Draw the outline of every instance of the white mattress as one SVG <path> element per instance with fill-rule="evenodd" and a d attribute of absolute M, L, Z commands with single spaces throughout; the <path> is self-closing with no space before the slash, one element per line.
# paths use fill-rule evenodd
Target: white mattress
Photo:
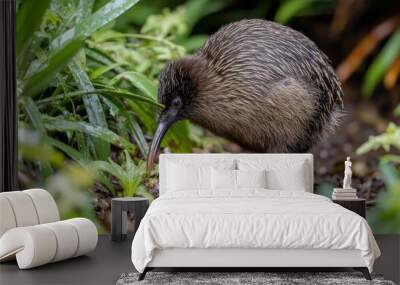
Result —
<path fill-rule="evenodd" d="M 156 250 L 175 248 L 193 248 L 204 249 L 211 248 L 280 249 L 310 249 L 359 250 L 366 265 L 371 272 L 374 261 L 380 254 L 379 250 L 368 224 L 362 217 L 335 204 L 325 197 L 309 193 L 296 191 L 283 191 L 259 189 L 249 189 L 227 193 L 209 193 L 198 191 L 173 192 L 165 194 L 153 202 L 141 223 L 132 244 L 132 260 L 135 267 L 140 273 L 152 260 Z"/>

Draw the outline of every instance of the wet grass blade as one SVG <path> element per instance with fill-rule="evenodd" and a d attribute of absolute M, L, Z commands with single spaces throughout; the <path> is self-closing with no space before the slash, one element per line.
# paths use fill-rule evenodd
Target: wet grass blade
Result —
<path fill-rule="evenodd" d="M 33 125 L 41 134 L 44 138 L 45 139 L 47 139 L 47 134 L 42 119 L 41 114 L 35 103 L 31 97 L 25 97 L 24 100 L 24 109 Z M 44 177 L 46 177 L 50 175 L 52 171 L 51 164 L 47 161 L 42 161 L 38 162 L 41 169 L 41 171 Z"/>
<path fill-rule="evenodd" d="M 138 101 L 149 104 L 163 109 L 164 105 L 157 103 L 155 100 L 144 97 L 140 95 L 134 94 L 134 93 L 122 90 L 115 89 L 105 89 L 99 93 L 102 93 L 100 94 L 117 95 L 118 97 L 122 97 L 125 98 L 129 100 Z"/>
<path fill-rule="evenodd" d="M 87 160 L 84 155 L 74 148 L 56 139 L 47 136 L 46 140 L 48 144 L 60 150 L 75 161 L 80 164 L 83 165 L 87 162 Z"/>
<path fill-rule="evenodd" d="M 90 76 L 92 80 L 96 79 L 106 73 L 114 69 L 115 69 L 121 65 L 120 63 L 116 63 L 109 65 L 105 65 L 97 68 L 95 69 L 91 72 Z"/>
<path fill-rule="evenodd" d="M 36 72 L 26 79 L 23 89 L 23 96 L 33 96 L 44 90 L 48 85 L 54 77 L 56 73 L 63 69 L 73 57 L 78 52 L 82 45 L 82 40 L 76 40 L 71 42 L 59 50 L 51 56 L 48 63 L 43 66 Z"/>
<path fill-rule="evenodd" d="M 86 38 L 95 32 L 115 19 L 136 4 L 139 0 L 115 0 L 108 3 L 94 13 L 87 17 L 82 19 L 76 26 L 70 29 L 53 40 L 51 44 L 50 50 L 54 51 L 58 49 L 68 42 L 76 38 Z"/>
<path fill-rule="evenodd" d="M 36 101 L 37 104 L 42 105 L 48 103 L 53 103 L 58 100 L 71 99 L 77 97 L 83 97 L 84 95 L 97 94 L 102 96 L 106 96 L 108 98 L 113 96 L 123 98 L 134 101 L 138 101 L 162 108 L 165 106 L 158 103 L 153 100 L 146 97 L 123 90 L 106 88 L 107 89 L 94 89 L 91 91 L 79 91 L 62 94 L 53 96 Z M 96 84 L 96 86 L 102 86 L 97 84 Z M 104 86 L 107 87 L 109 86 Z"/>
<path fill-rule="evenodd" d="M 44 125 L 47 130 L 66 131 L 77 131 L 85 133 L 91 136 L 105 141 L 116 146 L 127 150 L 131 152 L 135 149 L 135 145 L 134 145 L 124 138 L 121 137 L 110 130 L 97 126 L 92 125 L 88 123 L 80 121 L 71 121 L 52 117 L 46 116 L 42 116 Z"/>
<path fill-rule="evenodd" d="M 400 28 L 398 28 L 388 41 L 380 52 L 376 57 L 367 71 L 364 80 L 362 88 L 363 93 L 368 97 L 370 97 L 377 86 L 390 66 L 396 59 L 400 54 Z"/>
<path fill-rule="evenodd" d="M 110 84 L 113 85 L 120 80 L 123 79 L 127 80 L 130 83 L 135 87 L 141 91 L 146 95 L 154 100 L 156 100 L 157 96 L 157 89 L 156 85 L 145 76 L 143 74 L 136 72 L 132 71 L 128 71 L 123 73 L 122 73 L 113 78 Z"/>
<path fill-rule="evenodd" d="M 29 46 L 34 35 L 34 33 L 39 27 L 42 22 L 44 16 L 46 11 L 50 4 L 51 0 L 42 0 L 40 1 L 22 1 L 21 5 L 17 14 L 16 21 L 16 49 L 17 57 L 24 58 L 24 53 L 29 51 Z"/>
<path fill-rule="evenodd" d="M 108 127 L 105 114 L 101 103 L 99 97 L 95 94 L 91 94 L 87 95 L 83 95 L 83 100 L 88 118 L 89 122 L 93 125 L 99 126 L 103 128 L 107 129 Z M 86 72 L 83 67 L 78 60 L 79 59 L 75 59 L 68 65 L 74 78 L 78 85 L 80 90 L 86 92 L 94 92 L 95 89 Z M 96 152 L 97 157 L 103 160 L 107 159 L 110 155 L 110 145 L 102 140 L 94 141 Z"/>
<path fill-rule="evenodd" d="M 83 19 L 90 17 L 90 16 L 92 13 L 92 11 L 95 0 L 80 0 L 79 3 L 78 11 L 77 12 L 76 19 L 78 22 L 82 20 Z"/>
<path fill-rule="evenodd" d="M 103 161 L 91 161 L 85 166 L 88 168 L 92 171 L 94 170 L 96 173 L 97 178 L 101 184 L 102 183 L 105 186 L 116 196 L 117 194 L 115 188 L 107 177 L 103 172 L 104 172 L 113 176 L 118 179 L 119 183 L 123 178 L 124 180 L 124 174 L 120 172 L 124 170 L 118 165 L 114 164 L 114 165 L 109 162 Z"/>
<path fill-rule="evenodd" d="M 147 157 L 148 149 L 148 145 L 143 133 L 142 129 L 133 115 L 126 110 L 126 108 L 120 100 L 111 96 L 107 96 L 107 99 L 111 101 L 118 109 L 121 115 L 126 118 L 126 123 L 131 133 L 133 138 L 137 144 L 141 153 L 143 157 Z"/>
<path fill-rule="evenodd" d="M 23 103 L 24 101 L 24 109 L 32 123 L 32 124 L 42 135 L 46 135 L 46 131 L 42 121 L 41 114 L 35 103 L 31 97 L 25 97 Z"/>

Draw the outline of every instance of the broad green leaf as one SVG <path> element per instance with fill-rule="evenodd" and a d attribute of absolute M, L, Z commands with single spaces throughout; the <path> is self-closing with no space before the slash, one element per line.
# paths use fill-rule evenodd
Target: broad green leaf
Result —
<path fill-rule="evenodd" d="M 93 6 L 93 11 L 97 11 L 98 10 L 110 1 L 108 0 L 95 0 L 94 7 Z"/>
<path fill-rule="evenodd" d="M 127 80 L 131 84 L 135 87 L 144 92 L 146 95 L 156 101 L 156 91 L 157 93 L 156 86 L 148 79 L 144 75 L 135 76 L 139 73 L 135 72 L 125 72 L 115 77 L 114 77 L 110 84 L 116 84 L 119 80 L 123 78 Z M 130 106 L 138 116 L 138 117 L 144 125 L 146 129 L 152 131 L 155 127 L 155 119 L 156 109 L 144 108 L 140 102 L 134 102 L 130 101 L 128 103 Z"/>
<path fill-rule="evenodd" d="M 88 58 L 92 59 L 93 61 L 97 62 L 106 66 L 108 66 L 116 64 L 116 62 L 107 54 L 101 50 L 94 48 L 87 48 L 86 47 L 85 52 Z M 115 68 L 118 73 L 121 73 L 125 71 L 125 70 L 118 66 L 115 67 Z"/>
<path fill-rule="evenodd" d="M 110 191 L 116 196 L 117 194 L 115 190 L 115 188 L 108 178 L 102 173 L 102 171 L 110 173 L 110 172 L 102 168 L 108 168 L 109 165 L 104 161 L 92 161 L 94 162 L 89 162 L 85 165 L 90 171 L 94 171 L 96 176 L 96 179 Z"/>
<path fill-rule="evenodd" d="M 158 107 L 163 108 L 164 106 L 147 97 L 130 92 L 123 89 L 115 89 L 107 88 L 105 89 L 95 89 L 92 91 L 78 91 L 57 95 L 42 99 L 36 101 L 37 105 L 41 105 L 49 103 L 53 103 L 59 100 L 71 99 L 75 97 L 83 97 L 84 95 L 97 94 L 108 98 L 113 96 L 123 98 L 134 101 L 138 101 L 149 104 L 149 105 Z M 95 84 L 98 86 L 103 86 L 107 87 L 109 86 Z"/>
<path fill-rule="evenodd" d="M 45 128 L 49 130 L 66 131 L 79 131 L 87 134 L 91 136 L 105 141 L 123 149 L 126 149 L 131 152 L 135 149 L 135 146 L 127 140 L 119 136 L 113 132 L 107 129 L 97 126 L 92 125 L 85 122 L 79 121 L 72 121 L 51 117 L 47 116 L 43 116 L 43 121 Z"/>
<path fill-rule="evenodd" d="M 37 30 L 42 22 L 45 13 L 49 6 L 51 1 L 47 0 L 34 1 L 24 1 L 22 2 L 16 17 L 16 49 L 17 57 L 25 58 L 23 53 L 29 50 L 29 46 L 35 31 Z"/>
<path fill-rule="evenodd" d="M 117 164 L 104 161 L 95 161 L 88 163 L 87 167 L 88 165 L 89 168 L 93 168 L 99 171 L 103 171 L 108 173 L 112 175 L 118 179 L 119 180 L 123 180 L 125 177 L 125 175 L 122 168 L 118 165 Z"/>
<path fill-rule="evenodd" d="M 41 114 L 35 103 L 31 97 L 28 97 L 24 98 L 24 109 L 31 121 L 33 126 L 43 135 L 46 135 L 46 131 L 42 121 Z"/>
<path fill-rule="evenodd" d="M 79 3 L 79 5 L 76 17 L 76 21 L 78 22 L 89 17 L 92 13 L 92 11 L 95 0 L 80 0 Z"/>
<path fill-rule="evenodd" d="M 74 91 L 72 92 L 62 93 L 59 95 L 55 95 L 41 99 L 39 99 L 35 101 L 37 105 L 40 105 L 49 103 L 53 103 L 57 101 L 60 101 L 68 99 L 72 99 L 76 97 L 82 97 L 83 95 L 87 95 L 99 93 L 99 90 L 94 90 L 92 91 Z"/>
<path fill-rule="evenodd" d="M 56 139 L 50 137 L 46 137 L 46 142 L 50 145 L 62 151 L 63 152 L 75 161 L 80 164 L 83 165 L 87 162 L 87 160 L 83 154 L 78 151 L 74 148 Z"/>
<path fill-rule="evenodd" d="M 43 66 L 38 71 L 27 78 L 23 87 L 23 96 L 33 96 L 44 90 L 55 76 L 57 72 L 63 69 L 73 57 L 79 50 L 81 48 L 82 42 L 81 40 L 76 40 L 69 43 L 51 56 L 48 63 Z"/>
<path fill-rule="evenodd" d="M 114 171 L 116 174 L 115 176 L 119 179 L 122 184 L 125 184 L 125 181 L 130 178 L 128 177 L 127 176 L 125 171 L 122 167 L 122 166 L 116 163 L 111 159 L 108 160 L 108 161 L 111 166 L 112 169 L 114 169 Z"/>
<path fill-rule="evenodd" d="M 128 71 L 118 75 L 113 78 L 110 84 L 114 85 L 117 82 L 122 79 L 126 80 L 132 84 L 135 87 L 154 100 L 157 100 L 157 89 L 156 85 L 152 82 L 144 75 L 140 73 L 132 71 Z"/>
<path fill-rule="evenodd" d="M 109 71 L 115 69 L 115 68 L 120 66 L 122 64 L 118 63 L 116 63 L 109 65 L 105 66 L 101 66 L 93 70 L 90 74 L 90 76 L 92 80 L 96 79 Z"/>
<path fill-rule="evenodd" d="M 310 6 L 316 1 L 314 0 L 287 0 L 281 4 L 278 10 L 275 15 L 275 21 L 276 21 L 282 24 L 286 24 L 287 23 L 294 17 L 299 13 L 303 11 Z"/>
<path fill-rule="evenodd" d="M 119 165 L 113 162 L 110 158 L 108 162 L 102 161 L 96 161 L 90 162 L 87 166 L 91 169 L 95 169 L 96 171 L 100 171 L 108 173 L 112 175 L 116 178 L 123 189 L 123 196 L 134 196 L 136 186 L 134 182 L 138 180 L 134 175 L 130 175 L 126 170 Z"/>
<path fill-rule="evenodd" d="M 91 94 L 89 95 L 83 95 L 83 100 L 90 124 L 98 126 L 107 129 L 108 127 L 104 111 L 101 102 L 96 94 Z M 93 85 L 80 62 L 75 58 L 69 65 L 72 74 L 79 87 L 82 91 L 89 92 L 96 91 Z M 110 145 L 103 141 L 94 141 L 96 152 L 99 159 L 107 159 L 110 155 Z"/>
<path fill-rule="evenodd" d="M 145 173 L 145 166 L 144 161 L 139 161 L 136 166 L 129 153 L 125 149 L 124 153 L 125 157 L 125 162 L 122 166 L 116 163 L 110 159 L 107 162 L 103 161 L 95 161 L 91 162 L 87 165 L 90 169 L 94 169 L 98 171 L 102 171 L 108 173 L 112 175 L 116 178 L 123 189 L 123 196 L 127 196 L 130 197 L 135 195 L 140 185 L 141 178 Z"/>
<path fill-rule="evenodd" d="M 122 97 L 130 100 L 143 102 L 163 109 L 164 105 L 160 104 L 153 100 L 143 96 L 139 95 L 127 91 L 108 89 L 106 89 L 102 91 L 101 94 L 106 95 L 117 95 L 118 97 Z"/>
<path fill-rule="evenodd" d="M 390 66 L 396 59 L 400 54 L 400 28 L 398 28 L 394 34 L 393 34 L 369 67 L 364 78 L 362 89 L 363 93 L 368 97 L 371 96 L 376 87 Z"/>
<path fill-rule="evenodd" d="M 91 15 L 83 19 L 74 27 L 62 34 L 52 41 L 50 49 L 51 51 L 55 51 L 64 45 L 68 42 L 76 38 L 86 38 L 98 30 L 112 21 L 125 12 L 138 2 L 138 0 L 112 0 L 101 8 Z"/>
<path fill-rule="evenodd" d="M 116 193 L 115 188 L 111 182 L 108 177 L 107 177 L 102 173 L 97 173 L 96 176 L 96 180 L 97 180 L 103 185 L 110 191 L 116 195 Z"/>

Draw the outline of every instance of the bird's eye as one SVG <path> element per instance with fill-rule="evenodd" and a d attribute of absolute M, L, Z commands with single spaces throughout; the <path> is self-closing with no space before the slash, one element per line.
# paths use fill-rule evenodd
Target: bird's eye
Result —
<path fill-rule="evenodd" d="M 179 107 L 181 104 L 181 99 L 178 97 L 177 97 L 173 99 L 171 103 L 171 105 L 175 107 Z"/>

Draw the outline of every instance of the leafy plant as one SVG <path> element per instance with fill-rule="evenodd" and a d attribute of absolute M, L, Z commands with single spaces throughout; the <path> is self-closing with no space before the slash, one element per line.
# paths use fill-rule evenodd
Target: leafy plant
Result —
<path fill-rule="evenodd" d="M 377 199 L 376 207 L 370 211 L 368 218 L 370 225 L 375 233 L 379 233 L 400 234 L 400 171 L 390 164 L 382 162 L 380 166 L 380 171 L 382 174 L 386 187 L 386 191 L 379 192 Z"/>
<path fill-rule="evenodd" d="M 376 136 L 370 137 L 368 141 L 361 145 L 357 150 L 357 154 L 360 155 L 373 151 L 377 150 L 381 148 L 386 152 L 390 151 L 392 147 L 396 148 L 400 151 L 400 127 L 393 123 L 389 123 L 385 133 Z M 400 162 L 400 157 L 393 154 L 387 154 L 382 157 L 383 161 L 387 162 L 391 160 Z"/>
<path fill-rule="evenodd" d="M 80 95 L 85 107 L 85 113 L 91 126 L 103 129 L 108 128 L 103 107 L 97 94 L 94 93 L 94 88 L 83 66 L 85 59 L 85 54 L 82 49 L 85 39 L 97 30 L 106 25 L 134 5 L 135 1 L 124 1 L 113 1 L 105 5 L 99 10 L 92 14 L 90 5 L 84 1 L 74 2 L 81 15 L 88 15 L 84 18 L 76 17 L 72 4 L 66 8 L 57 1 L 40 1 L 40 9 L 31 8 L 33 1 L 25 1 L 21 2 L 17 16 L 17 31 L 23 31 L 22 35 L 18 36 L 17 43 L 18 94 L 21 107 L 20 119 L 25 122 L 30 121 L 33 127 L 39 130 L 46 137 L 51 125 L 43 123 L 43 114 L 34 99 L 67 94 L 67 88 L 72 84 L 72 88 L 83 91 Z M 94 146 L 93 156 L 105 159 L 110 155 L 110 141 L 103 137 L 88 137 L 86 141 Z M 63 118 L 49 118 L 70 126 L 72 131 L 80 129 L 73 126 L 72 113 L 66 114 L 69 110 L 63 106 Z M 33 28 L 26 13 L 33 13 L 34 23 Z M 49 110 L 48 106 L 55 103 L 47 101 L 48 105 L 42 102 L 41 108 Z M 49 31 L 55 23 L 58 28 L 56 32 Z M 65 69 L 68 65 L 71 73 L 65 75 Z M 113 133 L 113 137 L 118 137 L 113 142 L 123 140 Z M 76 81 L 76 85 L 66 81 L 72 79 Z M 76 23 L 71 28 L 69 22 Z M 34 31 L 41 25 L 39 31 Z M 47 175 L 49 170 L 46 165 Z M 90 129 L 87 125 L 85 130 Z"/>
<path fill-rule="evenodd" d="M 379 135 L 374 137 L 370 137 L 369 140 L 358 148 L 357 154 L 364 154 L 382 148 L 386 153 L 380 157 L 380 164 L 379 168 L 386 186 L 386 191 L 380 191 L 377 198 L 376 207 L 369 212 L 369 221 L 374 231 L 374 232 L 385 233 L 400 233 L 400 168 L 397 166 L 400 165 L 400 156 L 393 153 L 393 148 L 396 150 L 400 150 L 400 127 L 393 123 L 390 123 L 387 128 L 385 133 Z"/>
<path fill-rule="evenodd" d="M 181 16 L 183 7 L 175 11 L 166 11 L 160 16 L 149 17 L 141 29 L 132 29 L 126 34 L 112 29 L 116 19 L 124 13 L 134 9 L 137 1 L 127 0 L 100 1 L 96 0 L 50 0 L 45 1 L 19 1 L 17 16 L 17 80 L 20 129 L 30 133 L 40 141 L 40 145 L 29 140 L 25 143 L 20 144 L 20 187 L 31 187 L 44 186 L 64 199 L 58 200 L 62 214 L 68 217 L 76 215 L 93 217 L 93 209 L 88 202 L 87 189 L 91 189 L 98 197 L 97 201 L 120 195 L 128 196 L 139 195 L 153 198 L 145 187 L 154 187 L 153 179 L 144 173 L 144 160 L 147 155 L 149 141 L 154 131 L 158 111 L 164 107 L 156 101 L 157 77 L 166 62 L 182 57 L 186 50 L 174 41 L 186 23 Z M 189 122 L 179 122 L 168 133 L 162 145 L 176 152 L 191 152 L 196 143 L 192 136 Z M 86 183 L 77 185 L 73 180 L 74 174 L 87 175 Z M 108 202 L 99 201 L 96 207 L 101 206 L 103 212 L 109 211 Z M 122 153 L 126 161 L 117 164 Z M 158 27 L 164 27 L 163 34 L 158 34 Z M 79 208 L 83 202 L 86 208 L 85 212 Z M 101 224 L 108 224 L 101 219 Z M 95 170 L 95 175 L 89 170 Z"/>
<path fill-rule="evenodd" d="M 95 161 L 91 162 L 86 166 L 90 169 L 95 169 L 93 170 L 104 172 L 111 175 L 116 178 L 119 184 L 122 188 L 122 192 L 119 194 L 115 192 L 115 196 L 122 196 L 131 197 L 136 195 L 139 187 L 142 180 L 145 175 L 145 164 L 143 161 L 139 161 L 136 165 L 133 161 L 130 155 L 127 151 L 124 151 L 125 157 L 125 161 L 122 166 L 109 159 L 109 161 Z"/>
<path fill-rule="evenodd" d="M 47 142 L 77 162 L 96 160 L 107 160 L 112 154 L 112 147 L 118 150 L 126 150 L 132 155 L 144 158 L 147 154 L 148 140 L 146 134 L 154 131 L 157 110 L 163 107 L 156 102 L 156 79 L 163 65 L 169 60 L 181 57 L 185 52 L 182 47 L 170 41 L 176 31 L 172 24 L 162 36 L 153 34 L 155 26 L 163 26 L 163 19 L 150 20 L 142 28 L 148 33 L 120 33 L 110 29 L 116 18 L 134 6 L 137 1 L 123 0 L 109 1 L 99 7 L 96 1 L 76 0 L 67 2 L 56 0 L 41 2 L 34 10 L 33 1 L 21 1 L 18 7 L 17 30 L 22 32 L 17 36 L 18 101 L 20 108 L 19 120 L 21 125 L 38 130 Z M 174 128 L 180 131 L 184 130 L 185 137 L 171 130 L 165 145 L 177 151 L 190 149 L 192 144 L 187 123 L 183 122 Z M 39 161 L 41 174 L 45 177 L 52 173 L 52 167 L 47 161 Z M 167 19 L 175 17 L 171 11 Z M 26 21 L 28 13 L 32 21 Z"/>

